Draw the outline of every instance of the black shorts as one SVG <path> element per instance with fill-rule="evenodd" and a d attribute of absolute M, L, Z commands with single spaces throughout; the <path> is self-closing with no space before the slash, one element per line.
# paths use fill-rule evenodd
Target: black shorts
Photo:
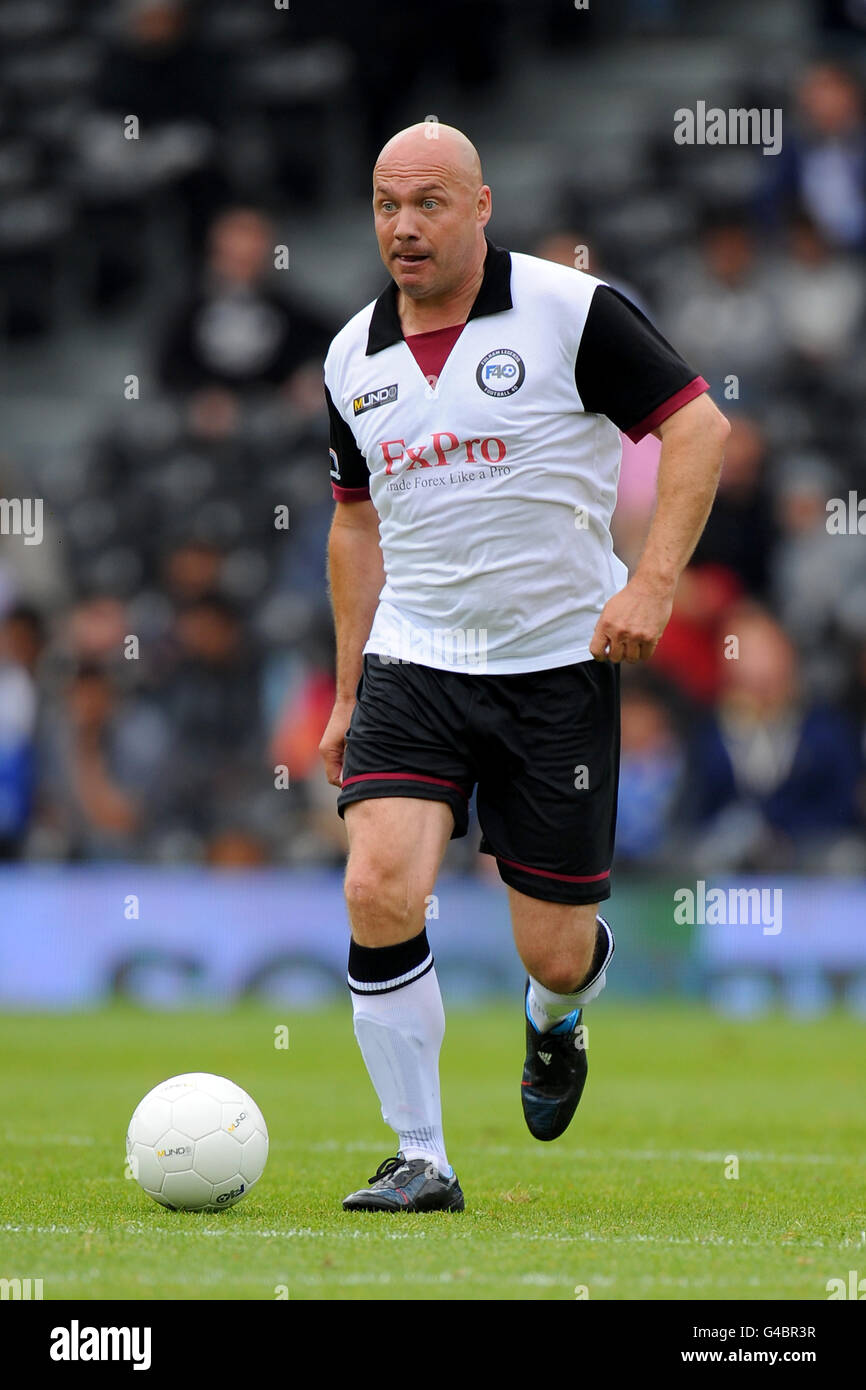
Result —
<path fill-rule="evenodd" d="M 570 666 L 519 674 L 477 676 L 367 655 L 347 736 L 338 811 L 361 799 L 396 796 L 446 801 L 453 810 L 453 839 L 467 834 L 469 799 L 477 783 L 477 813 L 482 832 L 481 851 L 495 856 L 502 881 L 530 897 L 573 904 L 591 903 L 609 898 L 619 770 L 619 666 L 590 659 Z"/>

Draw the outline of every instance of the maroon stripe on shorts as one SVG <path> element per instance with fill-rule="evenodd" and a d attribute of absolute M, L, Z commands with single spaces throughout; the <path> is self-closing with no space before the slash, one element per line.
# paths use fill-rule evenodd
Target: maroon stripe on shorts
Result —
<path fill-rule="evenodd" d="M 565 882 L 584 883 L 599 881 L 609 878 L 610 870 L 591 875 L 569 875 L 555 873 L 528 866 L 509 860 L 497 855 L 497 860 L 501 863 L 528 873 Z"/>
<path fill-rule="evenodd" d="M 344 780 L 341 784 L 341 789 L 353 783 L 369 780 L 388 780 L 411 781 L 447 787 L 456 790 L 467 800 L 469 794 L 458 784 L 451 781 L 434 777 L 404 772 L 394 772 L 390 773 L 381 773 L 359 774 Z"/>

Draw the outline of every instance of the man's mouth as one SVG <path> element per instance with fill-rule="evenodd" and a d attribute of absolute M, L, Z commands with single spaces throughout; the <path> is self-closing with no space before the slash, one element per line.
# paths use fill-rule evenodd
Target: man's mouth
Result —
<path fill-rule="evenodd" d="M 416 253 L 396 253 L 395 259 L 402 265 L 408 266 L 421 263 L 430 258 L 426 254 Z"/>

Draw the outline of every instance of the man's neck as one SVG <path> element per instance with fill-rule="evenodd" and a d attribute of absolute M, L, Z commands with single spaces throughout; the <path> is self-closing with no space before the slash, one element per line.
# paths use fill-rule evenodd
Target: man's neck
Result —
<path fill-rule="evenodd" d="M 480 288 L 483 278 L 486 248 L 476 270 L 466 282 L 449 294 L 429 300 L 425 299 L 414 300 L 398 289 L 397 308 L 404 336 L 433 331 L 465 322 Z"/>

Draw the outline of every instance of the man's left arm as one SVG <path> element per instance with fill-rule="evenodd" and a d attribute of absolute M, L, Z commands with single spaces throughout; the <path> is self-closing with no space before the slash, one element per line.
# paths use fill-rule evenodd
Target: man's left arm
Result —
<path fill-rule="evenodd" d="M 730 430 L 726 420 L 706 394 L 709 384 L 689 366 L 640 309 L 613 287 L 599 283 L 594 291 L 582 333 L 575 364 L 575 383 L 584 411 L 604 415 L 636 444 L 650 432 L 662 441 L 655 511 L 640 563 L 624 589 L 611 597 L 603 608 L 590 643 L 590 652 L 596 660 L 639 662 L 651 656 L 670 617 L 677 581 L 698 541 L 710 511 L 722 464 L 724 443 Z"/>
<path fill-rule="evenodd" d="M 670 618 L 678 579 L 694 550 L 709 516 L 722 466 L 724 445 L 730 431 L 729 423 L 705 393 L 693 399 L 662 421 L 653 432 L 661 441 L 656 507 L 640 562 L 626 586 L 608 600 L 598 620 L 589 648 L 595 660 L 638 662 L 650 658 Z"/>

